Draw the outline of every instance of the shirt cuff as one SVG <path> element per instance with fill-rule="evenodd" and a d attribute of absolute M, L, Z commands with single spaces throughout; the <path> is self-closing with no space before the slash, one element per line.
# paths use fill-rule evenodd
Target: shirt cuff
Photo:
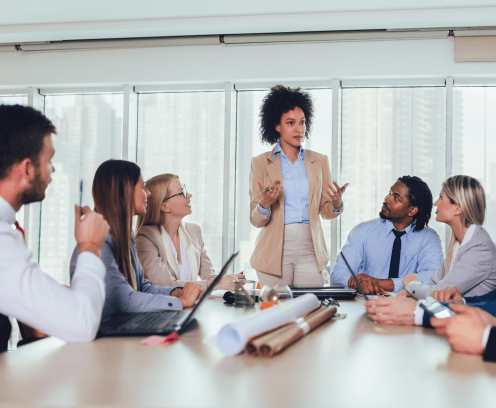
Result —
<path fill-rule="evenodd" d="M 343 208 L 343 201 L 338 209 L 337 207 L 337 209 L 333 207 L 333 211 L 336 212 L 340 212 Z"/>
<path fill-rule="evenodd" d="M 490 325 L 488 325 L 485 329 L 482 340 L 482 346 L 484 349 L 486 348 L 490 333 L 492 326 Z"/>
<path fill-rule="evenodd" d="M 271 208 L 267 209 L 263 208 L 259 203 L 258 206 L 258 211 L 262 216 L 269 217 L 271 213 Z"/>
<path fill-rule="evenodd" d="M 416 307 L 414 314 L 415 314 L 415 325 L 418 326 L 422 326 L 423 322 L 424 310 L 420 305 L 420 303 L 418 300 Z"/>
<path fill-rule="evenodd" d="M 166 301 L 166 308 L 165 306 L 164 310 L 182 310 L 183 308 L 183 306 L 179 298 L 172 296 L 168 295 L 168 297 Z M 173 290 L 175 289 L 174 287 Z"/>
<path fill-rule="evenodd" d="M 399 290 L 404 289 L 404 286 L 402 282 L 402 278 L 389 278 L 393 281 L 394 285 L 394 292 L 398 292 Z"/>

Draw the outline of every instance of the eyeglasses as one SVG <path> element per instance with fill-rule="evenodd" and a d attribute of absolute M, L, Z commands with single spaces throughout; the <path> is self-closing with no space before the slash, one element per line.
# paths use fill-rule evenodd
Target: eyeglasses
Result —
<path fill-rule="evenodd" d="M 183 185 L 182 190 L 179 192 L 171 196 L 164 198 L 163 202 L 164 202 L 169 199 L 179 195 L 183 195 L 185 199 L 186 197 L 187 199 L 187 194 L 186 185 Z"/>

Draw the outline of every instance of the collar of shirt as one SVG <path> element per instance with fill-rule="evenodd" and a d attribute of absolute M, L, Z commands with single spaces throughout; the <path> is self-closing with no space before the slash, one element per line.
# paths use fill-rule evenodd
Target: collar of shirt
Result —
<path fill-rule="evenodd" d="M 388 234 L 393 234 L 393 231 L 391 230 L 395 229 L 394 224 L 389 220 L 384 220 L 386 232 L 386 237 L 390 235 Z M 416 224 L 416 223 L 415 219 L 412 223 L 403 230 L 400 231 L 405 231 L 405 237 L 407 237 L 411 234 L 408 233 L 412 232 Z"/>
<path fill-rule="evenodd" d="M 461 244 L 458 242 L 456 242 L 453 253 L 452 260 L 450 266 L 450 271 L 454 264 L 463 245 L 465 245 L 473 236 L 476 228 L 476 224 L 471 224 L 467 231 Z"/>
<path fill-rule="evenodd" d="M 0 221 L 2 221 L 12 225 L 16 222 L 15 216 L 15 212 L 13 208 L 11 206 L 4 198 L 0 196 Z"/>
<path fill-rule="evenodd" d="M 280 153 L 283 157 L 287 158 L 287 157 L 284 153 L 280 145 L 280 142 L 277 142 L 277 143 L 273 150 L 272 159 L 274 160 L 277 153 Z M 304 160 L 303 159 L 305 155 L 305 150 L 301 145 L 298 157 L 298 159 Z"/>
<path fill-rule="evenodd" d="M 465 234 L 464 238 L 460 246 L 462 246 L 466 244 L 473 236 L 475 231 L 476 225 L 477 224 L 471 224 L 466 233 Z"/>

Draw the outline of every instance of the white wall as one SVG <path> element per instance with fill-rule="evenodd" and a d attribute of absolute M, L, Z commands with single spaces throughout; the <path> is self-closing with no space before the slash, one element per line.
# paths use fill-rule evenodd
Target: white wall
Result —
<path fill-rule="evenodd" d="M 444 39 L 376 41 L 238 46 L 196 46 L 64 52 L 24 52 L 0 53 L 0 88 L 69 86 L 163 84 L 200 82 L 207 83 L 262 81 L 270 83 L 297 80 L 398 77 L 412 78 L 453 76 L 457 78 L 468 77 L 496 77 L 496 63 L 453 63 L 453 37 Z"/>

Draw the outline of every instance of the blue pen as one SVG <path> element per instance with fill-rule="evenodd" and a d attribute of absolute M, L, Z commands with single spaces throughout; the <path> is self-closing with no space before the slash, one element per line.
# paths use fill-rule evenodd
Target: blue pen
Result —
<path fill-rule="evenodd" d="M 83 197 L 83 179 L 81 179 L 80 182 L 79 188 L 80 192 L 79 203 L 80 208 L 81 216 L 83 215 L 82 201 Z"/>

